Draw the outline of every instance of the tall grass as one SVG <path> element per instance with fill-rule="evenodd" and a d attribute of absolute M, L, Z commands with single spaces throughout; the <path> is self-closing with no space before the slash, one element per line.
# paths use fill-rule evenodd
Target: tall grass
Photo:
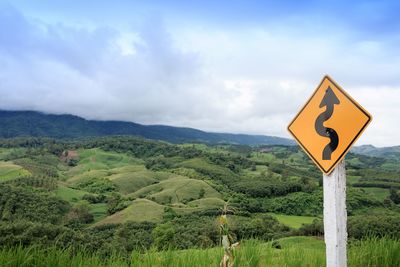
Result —
<path fill-rule="evenodd" d="M 170 266 L 183 267 L 192 266 L 201 267 L 218 266 L 223 255 L 222 248 L 179 250 L 169 250 L 158 252 L 154 248 L 145 253 L 133 252 L 129 258 L 124 258 L 116 252 L 107 258 L 81 250 L 75 253 L 68 249 L 62 250 L 52 247 L 47 249 L 36 247 L 27 247 L 18 246 L 16 247 L 0 249 L 0 267 L 103 267 L 107 266 L 116 267 L 139 267 Z M 236 261 L 235 266 L 253 267 L 266 266 L 271 267 L 275 266 L 300 267 L 325 266 L 325 254 L 324 247 L 308 246 L 300 242 L 293 242 L 283 246 L 281 250 L 272 248 L 270 243 L 262 243 L 256 240 L 249 240 L 242 243 L 240 248 L 236 252 Z M 376 238 L 372 237 L 364 240 L 354 242 L 349 246 L 348 255 L 349 266 L 360 267 L 385 267 L 400 266 L 400 241 L 387 238 Z"/>
<path fill-rule="evenodd" d="M 385 267 L 400 266 L 400 241 L 384 238 L 370 237 L 368 239 L 354 243 L 349 250 L 349 259 L 351 266 L 358 267 L 371 267 L 376 266 Z"/>

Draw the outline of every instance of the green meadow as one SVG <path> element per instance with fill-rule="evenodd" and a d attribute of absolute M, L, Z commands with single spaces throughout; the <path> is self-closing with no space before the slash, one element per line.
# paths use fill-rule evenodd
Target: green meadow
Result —
<path fill-rule="evenodd" d="M 73 251 L 66 249 L 31 247 L 26 248 L 19 246 L 12 248 L 0 248 L 0 267 L 43 267 L 47 266 L 58 267 L 118 267 L 157 267 L 174 266 L 178 267 L 195 266 L 202 267 L 219 266 L 223 253 L 222 248 L 156 251 L 154 248 L 144 252 L 133 251 L 128 257 L 123 257 L 116 251 L 112 252 L 110 256 L 106 258 L 88 252 L 84 250 Z M 235 266 L 256 267 L 298 267 L 325 266 L 325 248 L 322 240 L 311 237 L 290 237 L 277 240 L 282 245 L 280 249 L 273 248 L 270 243 L 263 243 L 256 240 L 248 240 L 242 243 L 235 253 Z M 387 238 L 370 238 L 357 242 L 351 243 L 348 250 L 348 267 L 364 267 L 368 266 L 391 267 L 400 265 L 400 242 Z"/>

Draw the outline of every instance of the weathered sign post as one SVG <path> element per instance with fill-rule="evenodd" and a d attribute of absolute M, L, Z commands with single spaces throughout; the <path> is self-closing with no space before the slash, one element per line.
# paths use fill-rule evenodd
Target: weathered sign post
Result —
<path fill-rule="evenodd" d="M 320 169 L 323 173 L 324 219 L 324 233 L 326 248 L 326 257 L 327 267 L 342 267 L 347 266 L 347 229 L 346 192 L 346 178 L 344 158 L 348 151 L 370 122 L 373 117 L 328 76 L 325 76 L 313 94 L 289 125 L 288 130 L 303 149 Z"/>

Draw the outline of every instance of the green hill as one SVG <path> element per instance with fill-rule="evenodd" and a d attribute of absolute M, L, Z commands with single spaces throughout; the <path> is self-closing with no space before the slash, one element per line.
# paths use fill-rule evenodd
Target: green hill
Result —
<path fill-rule="evenodd" d="M 24 138 L 0 139 L 0 246 L 13 246 L 23 242 L 27 245 L 54 245 L 76 249 L 83 244 L 90 249 L 104 254 L 113 246 L 126 255 L 133 251 L 166 246 L 181 249 L 200 247 L 206 248 L 219 245 L 218 218 L 224 205 L 228 203 L 230 222 L 230 231 L 234 240 L 247 240 L 253 238 L 266 241 L 284 236 L 309 235 L 322 235 L 322 188 L 321 173 L 301 150 L 294 146 L 260 146 L 254 147 L 239 145 L 174 144 L 125 136 L 73 140 L 41 138 Z M 395 238 L 400 238 L 400 167 L 394 163 L 397 158 L 387 157 L 373 157 L 350 153 L 346 156 L 347 182 L 348 238 L 357 239 L 372 235 L 380 237 L 389 233 Z"/>

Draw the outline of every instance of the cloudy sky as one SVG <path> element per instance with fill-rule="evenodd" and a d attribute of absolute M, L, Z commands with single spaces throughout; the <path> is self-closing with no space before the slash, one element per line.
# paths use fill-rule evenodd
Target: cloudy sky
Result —
<path fill-rule="evenodd" d="M 90 119 L 108 119 L 132 121 L 145 124 L 163 124 L 198 128 L 206 131 L 260 134 L 288 137 L 286 126 L 309 97 L 324 75 L 328 74 L 374 116 L 373 122 L 356 144 L 372 144 L 378 146 L 399 145 L 400 89 L 400 1 L 242 1 L 238 0 L 222 1 L 140 1 L 57 1 L 48 0 L 32 1 L 14 1 L 10 2 L 0 1 L 0 109 L 33 110 L 55 113 L 70 113 Z"/>

